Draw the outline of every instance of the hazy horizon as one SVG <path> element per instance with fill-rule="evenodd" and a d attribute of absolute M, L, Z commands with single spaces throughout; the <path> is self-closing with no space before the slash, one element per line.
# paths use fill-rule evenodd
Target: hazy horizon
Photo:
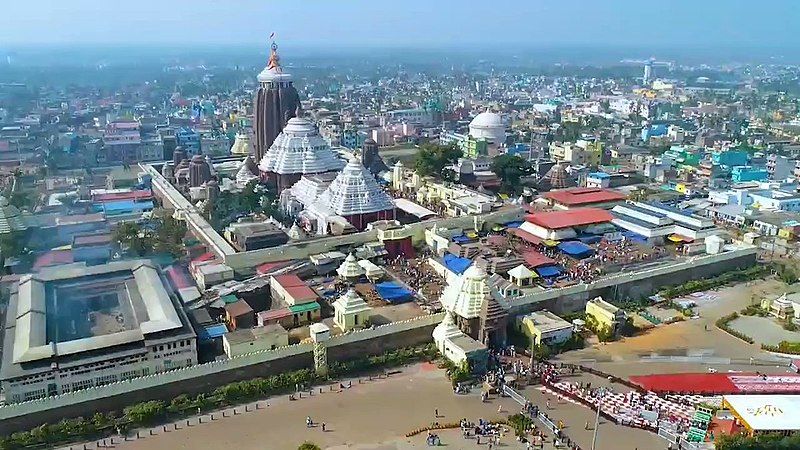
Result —
<path fill-rule="evenodd" d="M 0 48 L 25 48 L 33 46 L 205 46 L 209 48 L 233 46 L 266 46 L 270 33 L 275 32 L 280 45 L 289 48 L 406 48 L 459 49 L 481 46 L 486 48 L 603 47 L 718 49 L 756 48 L 793 50 L 800 46 L 793 31 L 794 24 L 800 22 L 800 10 L 792 0 L 763 0 L 756 3 L 744 0 L 675 0 L 664 2 L 644 2 L 633 0 L 582 1 L 578 0 L 480 1 L 441 0 L 434 2 L 411 0 L 395 3 L 360 0 L 335 2 L 274 0 L 256 3 L 240 0 L 225 2 L 205 0 L 140 0 L 136 2 L 100 2 L 85 0 L 30 0 L 4 5 L 4 13 L 0 19 Z"/>

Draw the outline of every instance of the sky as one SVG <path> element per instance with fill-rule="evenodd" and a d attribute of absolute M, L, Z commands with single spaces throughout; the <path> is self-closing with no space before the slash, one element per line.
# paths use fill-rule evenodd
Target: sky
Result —
<path fill-rule="evenodd" d="M 216 49 L 232 45 L 265 45 L 271 32 L 275 32 L 279 43 L 313 47 L 396 47 L 405 48 L 529 46 L 635 47 L 774 48 L 800 47 L 797 26 L 800 22 L 800 0 L 392 0 L 0 0 L 0 47 L 46 44 L 75 45 L 125 45 L 130 44 L 203 46 Z"/>

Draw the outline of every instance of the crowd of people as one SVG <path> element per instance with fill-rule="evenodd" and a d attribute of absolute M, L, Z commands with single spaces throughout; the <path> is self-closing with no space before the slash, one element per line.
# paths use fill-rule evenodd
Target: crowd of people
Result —
<path fill-rule="evenodd" d="M 589 383 L 577 383 L 561 381 L 554 384 L 556 388 L 591 405 L 600 405 L 600 409 L 619 424 L 629 426 L 655 429 L 665 422 L 669 423 L 670 427 L 680 431 L 686 430 L 690 424 L 692 407 L 665 399 L 651 393 L 645 394 L 633 391 L 622 393 L 615 392 L 607 388 L 592 387 Z"/>
<path fill-rule="evenodd" d="M 659 259 L 668 253 L 663 247 L 651 247 L 638 244 L 631 240 L 623 238 L 617 241 L 608 241 L 604 239 L 600 241 L 594 246 L 592 255 L 582 259 L 577 259 L 564 254 L 558 247 L 545 245 L 544 243 L 534 244 L 526 242 L 521 243 L 524 247 L 534 250 L 553 260 L 559 265 L 564 268 L 564 272 L 558 281 L 564 283 L 591 283 L 599 277 L 616 267 L 623 267 L 631 264 Z"/>
<path fill-rule="evenodd" d="M 432 269 L 426 262 L 427 256 L 422 254 L 415 258 L 410 259 L 400 256 L 388 261 L 387 265 L 390 270 L 412 289 L 422 294 L 422 303 L 428 302 L 432 304 L 437 302 L 446 283 L 443 278 Z"/>

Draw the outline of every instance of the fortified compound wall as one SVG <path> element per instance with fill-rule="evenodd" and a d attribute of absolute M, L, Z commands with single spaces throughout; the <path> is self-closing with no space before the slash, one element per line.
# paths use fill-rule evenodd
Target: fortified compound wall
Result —
<path fill-rule="evenodd" d="M 226 360 L 199 365 L 38 400 L 0 407 L 0 434 L 8 434 L 18 431 L 30 429 L 44 423 L 54 423 L 66 418 L 90 415 L 95 412 L 115 411 L 134 403 L 151 400 L 169 400 L 181 394 L 209 393 L 219 386 L 236 381 L 273 375 L 283 372 L 313 367 L 313 344 L 297 344 L 273 350 L 252 353 Z M 378 355 L 393 349 L 422 344 L 430 341 L 433 328 L 444 318 L 441 313 L 398 322 L 370 329 L 332 337 L 328 343 L 328 362 L 351 360 L 373 355 Z"/>
<path fill-rule="evenodd" d="M 680 284 L 692 280 L 716 276 L 728 271 L 747 268 L 756 265 L 757 247 L 745 247 L 714 255 L 705 255 L 695 256 L 679 262 L 655 263 L 650 267 L 643 268 L 630 272 L 624 272 L 604 278 L 589 284 L 576 285 L 562 288 L 535 291 L 512 301 L 511 314 L 520 315 L 538 310 L 547 309 L 555 313 L 570 313 L 584 309 L 587 301 L 600 295 L 607 300 L 618 300 L 651 295 L 664 287 Z"/>

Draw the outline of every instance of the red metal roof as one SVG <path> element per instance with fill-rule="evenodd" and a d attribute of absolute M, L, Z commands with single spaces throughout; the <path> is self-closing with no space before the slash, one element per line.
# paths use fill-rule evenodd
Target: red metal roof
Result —
<path fill-rule="evenodd" d="M 51 250 L 37 257 L 33 265 L 33 269 L 36 270 L 46 267 L 74 263 L 73 254 L 71 250 Z"/>
<path fill-rule="evenodd" d="M 528 251 L 524 251 L 521 255 L 524 261 L 526 266 L 530 268 L 534 268 L 543 266 L 556 264 L 556 261 L 536 251 L 530 250 Z"/>
<path fill-rule="evenodd" d="M 166 272 L 167 277 L 175 288 L 179 290 L 195 286 L 190 277 L 183 268 L 173 265 L 166 269 L 165 274 Z"/>
<path fill-rule="evenodd" d="M 259 274 L 265 274 L 277 269 L 284 267 L 288 265 L 294 261 L 290 260 L 285 260 L 283 261 L 278 261 L 265 263 L 261 265 L 257 266 L 256 271 Z"/>
<path fill-rule="evenodd" d="M 296 275 L 291 274 L 286 274 L 282 275 L 277 275 L 273 277 L 277 283 L 283 287 L 287 294 L 291 296 L 295 301 L 300 303 L 304 300 L 312 301 L 318 298 L 317 294 L 303 281 Z"/>
<path fill-rule="evenodd" d="M 549 229 L 558 229 L 576 226 L 581 226 L 608 222 L 612 221 L 613 217 L 608 211 L 597 208 L 580 208 L 572 210 L 543 212 L 531 214 L 526 217 L 527 221 L 536 225 Z"/>
<path fill-rule="evenodd" d="M 623 194 L 613 190 L 597 188 L 589 188 L 579 187 L 545 192 L 544 197 L 558 203 L 570 206 L 589 205 L 593 204 L 625 200 L 627 197 Z"/>
<path fill-rule="evenodd" d="M 275 320 L 279 320 L 283 318 L 288 317 L 292 315 L 291 311 L 287 308 L 281 308 L 272 310 L 257 312 L 257 316 L 264 322 Z"/>
<path fill-rule="evenodd" d="M 532 244 L 541 244 L 544 240 L 530 233 L 519 228 L 507 228 L 507 233 L 514 235 Z"/>

